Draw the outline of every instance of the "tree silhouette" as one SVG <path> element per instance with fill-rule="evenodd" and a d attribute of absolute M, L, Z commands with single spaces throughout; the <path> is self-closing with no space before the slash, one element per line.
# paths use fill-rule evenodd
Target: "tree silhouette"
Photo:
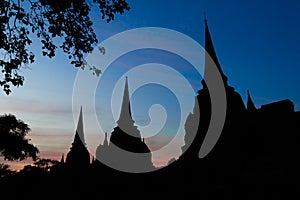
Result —
<path fill-rule="evenodd" d="M 14 173 L 14 170 L 13 172 L 10 168 L 9 170 L 10 166 L 8 164 L 0 163 L 0 178 L 1 178 Z"/>
<path fill-rule="evenodd" d="M 37 155 L 39 152 L 38 148 L 34 146 L 35 145 L 29 143 L 29 139 L 24 138 L 29 133 L 30 129 L 27 124 L 20 120 L 15 117 L 14 115 L 10 114 L 3 114 L 5 115 L 0 115 L 0 156 L 3 156 L 5 160 L 11 160 L 9 161 L 19 160 L 23 160 L 26 158 L 30 157 L 34 160 L 38 159 L 37 158 Z"/>
<path fill-rule="evenodd" d="M 36 161 L 34 163 L 35 166 L 43 169 L 47 172 L 50 171 L 51 168 L 59 164 L 59 161 L 51 159 L 45 158 L 41 158 Z"/>
<path fill-rule="evenodd" d="M 89 15 L 92 6 L 95 5 L 99 7 L 102 18 L 108 23 L 113 20 L 116 14 L 123 14 L 125 10 L 129 10 L 129 6 L 125 0 L 94 0 L 90 3 L 83 0 L 0 0 L 0 50 L 1 54 L 0 59 L 0 64 L 3 76 L 0 80 L 0 84 L 7 95 L 11 93 L 11 86 L 19 87 L 23 85 L 24 77 L 19 74 L 20 68 L 34 62 L 35 55 L 27 48 L 33 43 L 30 37 L 36 36 L 41 41 L 42 55 L 51 58 L 55 56 L 56 49 L 59 47 L 67 54 L 72 64 L 76 67 L 80 67 L 84 60 L 84 54 L 91 52 L 98 41 L 92 26 L 93 24 Z M 53 40 L 57 38 L 62 38 L 60 45 Z M 95 74 L 99 74 L 99 69 L 90 68 Z"/>

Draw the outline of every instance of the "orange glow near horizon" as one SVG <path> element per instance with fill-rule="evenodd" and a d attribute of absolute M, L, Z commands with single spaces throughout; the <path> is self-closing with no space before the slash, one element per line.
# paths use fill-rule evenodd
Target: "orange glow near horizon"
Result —
<path fill-rule="evenodd" d="M 34 161 L 33 160 L 29 158 L 22 161 L 11 161 L 3 160 L 1 157 L 0 162 L 1 163 L 7 164 L 9 165 L 11 170 L 15 171 L 19 171 L 23 169 L 25 165 L 33 165 Z M 66 159 L 66 154 L 68 153 L 61 153 L 61 155 L 39 155 L 40 158 L 42 158 L 54 160 L 60 161 L 63 154 L 64 154 L 64 159 Z M 155 167 L 162 167 L 166 166 L 166 162 L 168 162 L 168 160 L 161 158 L 162 159 L 158 159 L 154 162 L 153 163 Z M 94 156 L 93 154 L 90 154 L 91 162 Z"/>
<path fill-rule="evenodd" d="M 74 133 L 70 134 L 56 134 L 38 133 L 33 132 L 29 134 L 30 142 L 36 146 L 37 146 L 40 151 L 39 155 L 38 153 L 39 158 L 45 158 L 60 161 L 63 154 L 65 160 L 67 155 L 69 151 L 74 137 Z M 175 153 L 171 151 L 165 155 L 161 155 L 154 151 L 152 154 L 152 161 L 155 167 L 162 167 L 167 165 L 168 161 L 172 158 L 177 158 L 177 156 L 169 156 Z M 96 147 L 103 142 L 99 139 L 99 135 L 87 135 L 86 140 L 88 151 L 90 152 L 90 156 L 91 160 L 95 157 Z M 10 165 L 10 169 L 16 171 L 22 170 L 24 166 L 29 165 L 33 165 L 34 161 L 30 158 L 28 158 L 22 161 L 9 161 L 5 160 L 0 156 L 0 163 L 4 163 Z M 174 147 L 175 150 L 175 146 L 179 146 L 176 143 Z"/>

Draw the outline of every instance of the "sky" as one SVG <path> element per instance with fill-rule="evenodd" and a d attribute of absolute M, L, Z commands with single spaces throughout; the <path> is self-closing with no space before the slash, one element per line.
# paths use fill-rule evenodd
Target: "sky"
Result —
<path fill-rule="evenodd" d="M 9 96 L 0 91 L 0 114 L 11 113 L 29 125 L 31 130 L 28 136 L 33 144 L 39 148 L 41 157 L 60 159 L 62 154 L 66 155 L 73 140 L 80 106 L 83 106 L 85 136 L 87 147 L 93 156 L 98 145 L 103 142 L 104 132 L 111 133 L 119 114 L 125 77 L 128 76 L 131 99 L 132 115 L 143 137 L 149 138 L 148 144 L 153 150 L 153 162 L 158 166 L 164 165 L 172 158 L 180 155 L 184 132 L 183 128 L 185 119 L 193 107 L 193 93 L 201 88 L 201 76 L 190 63 L 180 57 L 176 53 L 158 49 L 142 49 L 129 52 L 116 58 L 106 70 L 98 77 L 91 75 L 90 71 L 78 69 L 71 65 L 66 55 L 58 51 L 56 57 L 51 59 L 41 56 L 39 43 L 34 42 L 31 49 L 36 55 L 36 62 L 26 68 L 21 69 L 21 74 L 25 76 L 24 86 L 14 89 Z M 92 10 L 91 16 L 94 21 L 94 27 L 100 43 L 109 40 L 117 34 L 137 28 L 152 27 L 169 29 L 185 35 L 204 47 L 204 16 L 206 16 L 217 55 L 223 71 L 228 78 L 228 82 L 241 96 L 246 104 L 247 92 L 248 88 L 255 104 L 259 109 L 261 105 L 288 98 L 294 103 L 296 112 L 300 110 L 299 76 L 300 72 L 299 48 L 300 40 L 300 2 L 296 0 L 276 1 L 267 0 L 263 1 L 258 0 L 246 1 L 196 0 L 154 0 L 148 1 L 128 0 L 131 10 L 115 17 L 114 21 L 108 24 L 100 19 L 96 9 Z M 134 34 L 131 38 L 115 45 L 113 50 L 107 46 L 103 46 L 108 52 L 120 49 L 122 45 L 129 48 L 143 43 Z M 101 68 L 106 55 L 87 55 L 87 60 Z M 170 49 L 184 49 L 180 41 L 173 38 L 174 44 L 164 43 Z M 13 168 L 20 168 L 25 164 L 33 162 L 29 159 L 22 162 L 8 162 Z M 196 49 L 187 50 L 187 54 L 194 55 Z M 162 32 L 158 32 L 157 38 L 163 37 Z M 162 148 L 164 144 L 169 144 L 167 149 Z M 156 133 L 161 137 L 154 137 Z"/>

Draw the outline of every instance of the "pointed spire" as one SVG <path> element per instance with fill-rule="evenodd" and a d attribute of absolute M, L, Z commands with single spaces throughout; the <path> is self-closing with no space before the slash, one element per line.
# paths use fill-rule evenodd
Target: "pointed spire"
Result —
<path fill-rule="evenodd" d="M 216 54 L 211 37 L 206 17 L 205 18 L 204 20 L 205 24 L 205 51 L 206 49 L 205 56 L 205 67 L 209 66 L 208 65 L 209 59 L 208 59 L 210 55 L 210 57 L 217 67 L 223 80 L 225 86 L 227 86 L 227 83 L 228 79 L 223 72 L 220 65 L 217 57 Z M 203 81 L 202 83 L 204 83 Z"/>
<path fill-rule="evenodd" d="M 132 120 L 131 112 L 130 99 L 129 95 L 128 80 L 127 76 L 126 75 L 125 86 L 123 96 L 123 100 L 121 110 L 119 119 L 117 123 L 121 127 L 127 126 L 134 123 L 133 118 Z"/>
<path fill-rule="evenodd" d="M 193 114 L 198 115 L 199 115 L 199 107 L 198 98 L 196 95 L 194 98 L 194 103 Z"/>
<path fill-rule="evenodd" d="M 73 145 L 74 143 L 78 143 L 80 140 L 82 144 L 85 145 L 84 131 L 83 128 L 83 120 L 82 107 L 81 105 L 79 116 L 76 132 L 74 139 Z"/>
<path fill-rule="evenodd" d="M 250 94 L 249 90 L 247 90 L 247 97 L 248 95 L 247 104 L 247 110 L 251 112 L 254 111 L 258 110 L 257 109 L 255 106 L 255 105 L 252 100 Z"/>
<path fill-rule="evenodd" d="M 64 162 L 64 154 L 62 154 L 60 162 L 61 163 L 63 164 Z"/>
<path fill-rule="evenodd" d="M 103 144 L 103 146 L 108 146 L 107 132 L 105 132 L 105 136 Z"/>
<path fill-rule="evenodd" d="M 86 169 L 90 164 L 90 155 L 86 147 L 85 140 L 84 141 L 83 121 L 82 106 L 80 110 L 79 117 L 77 127 L 75 135 L 74 140 L 70 148 L 70 150 L 67 154 L 65 163 L 69 166 L 72 166 L 73 169 L 79 170 Z"/>

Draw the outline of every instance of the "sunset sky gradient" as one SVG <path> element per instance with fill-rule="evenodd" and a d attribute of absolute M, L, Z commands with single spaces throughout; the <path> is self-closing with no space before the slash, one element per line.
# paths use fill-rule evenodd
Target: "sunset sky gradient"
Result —
<path fill-rule="evenodd" d="M 206 15 L 217 55 L 222 68 L 229 80 L 229 85 L 233 86 L 245 101 L 248 88 L 251 92 L 252 98 L 257 107 L 261 105 L 288 98 L 295 104 L 295 110 L 300 110 L 299 76 L 300 72 L 300 36 L 300 2 L 295 0 L 280 1 L 260 0 L 247 1 L 195 0 L 154 0 L 148 1 L 128 0 L 131 9 L 122 16 L 117 16 L 115 20 L 108 24 L 101 20 L 96 8 L 92 12 L 91 16 L 94 20 L 94 26 L 100 42 L 120 32 L 134 28 L 145 27 L 161 27 L 176 30 L 192 38 L 204 46 L 204 13 Z M 65 54 L 58 50 L 55 58 L 49 59 L 41 56 L 40 43 L 34 42 L 31 48 L 36 55 L 36 62 L 20 71 L 25 77 L 24 87 L 13 88 L 13 92 L 8 96 L 1 91 L 0 104 L 1 114 L 11 113 L 29 125 L 31 130 L 28 136 L 33 144 L 39 148 L 41 157 L 60 159 L 61 155 L 67 153 L 73 140 L 78 116 L 78 111 L 72 112 L 72 102 L 73 88 L 78 69 L 71 65 Z M 173 67 L 183 73 L 192 85 L 195 91 L 201 88 L 201 77 L 194 73 L 187 63 L 170 54 L 163 52 L 148 50 L 134 53 L 120 59 L 114 64 L 117 66 L 105 80 L 107 85 L 101 85 L 102 90 L 97 93 L 95 98 L 97 111 L 100 117 L 105 118 L 105 109 L 101 99 L 105 98 L 105 90 L 111 87 L 110 83 L 115 84 L 120 79 L 119 86 L 121 93 L 123 88 L 123 75 L 122 67 L 132 68 L 138 64 L 149 62 L 153 59 Z M 133 115 L 138 125 L 142 126 L 149 123 L 149 117 L 143 106 L 150 102 L 149 97 L 142 98 L 144 93 L 137 93 L 133 96 L 132 103 Z M 96 132 L 88 125 L 89 117 L 89 110 L 84 110 L 84 124 L 87 145 L 92 157 L 95 153 L 96 147 L 103 142 L 103 133 Z M 172 151 L 172 148 L 165 154 L 154 154 L 154 163 L 159 166 L 167 163 L 169 159 L 180 155 L 180 147 L 183 143 L 183 139 L 176 142 Z M 26 163 L 32 163 L 31 159 L 20 163 L 9 162 L 12 168 L 19 169 Z M 164 74 L 164 70 L 158 71 L 151 70 L 146 76 Z M 105 131 L 110 132 L 115 124 L 106 122 Z M 129 76 L 129 87 L 135 84 L 131 81 Z M 167 105 L 168 99 L 159 103 Z M 153 108 L 155 113 L 155 109 L 162 110 L 159 106 Z M 175 105 L 176 101 L 169 104 Z M 193 106 L 191 101 L 191 110 Z"/>

